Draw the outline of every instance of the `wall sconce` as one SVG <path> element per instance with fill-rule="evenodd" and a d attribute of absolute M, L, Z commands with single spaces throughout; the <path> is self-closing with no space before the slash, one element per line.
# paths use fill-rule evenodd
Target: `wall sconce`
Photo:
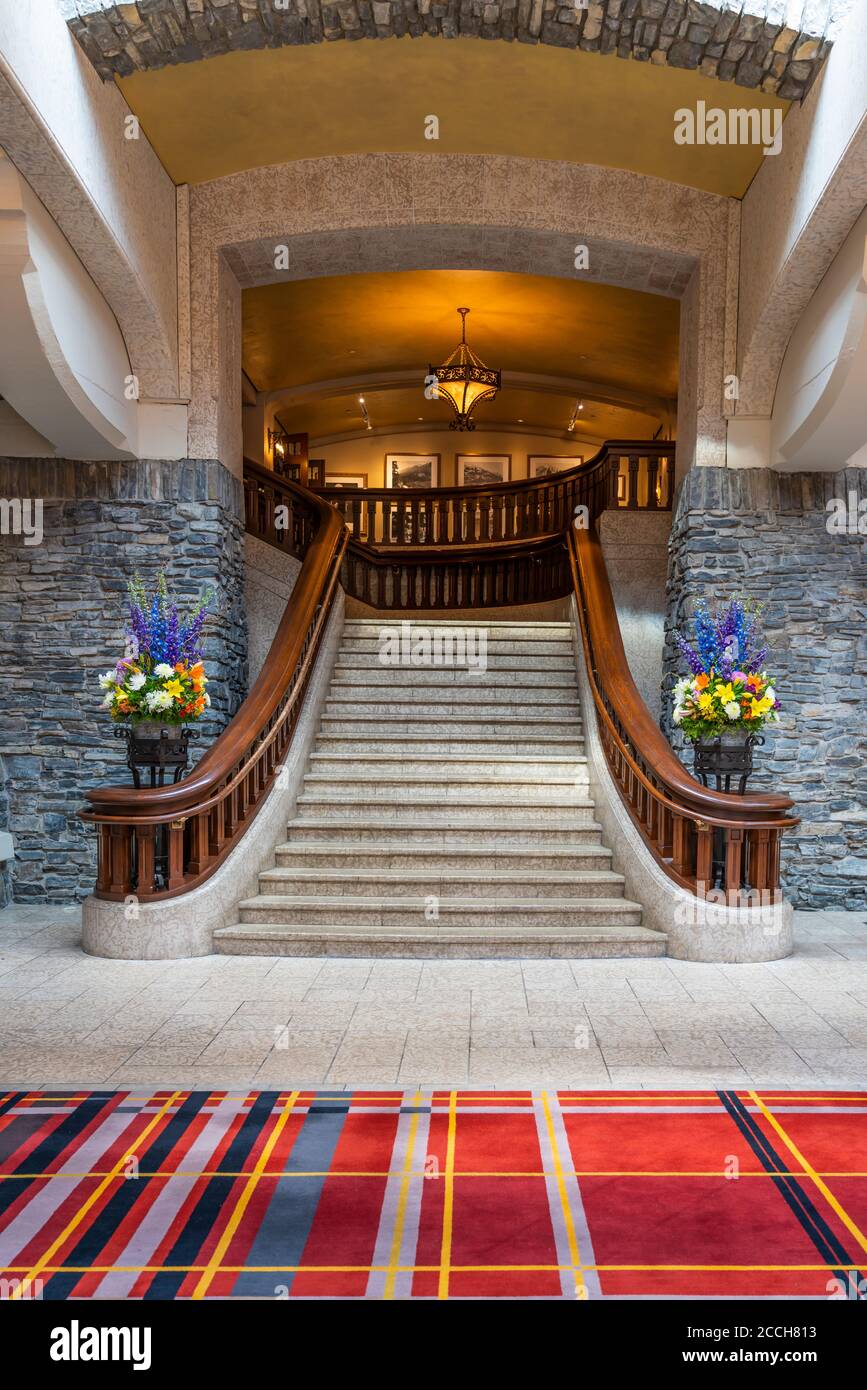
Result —
<path fill-rule="evenodd" d="M 281 460 L 285 459 L 287 452 L 288 437 L 284 430 L 278 428 L 275 430 L 268 430 L 268 443 L 269 451 L 273 457 Z"/>

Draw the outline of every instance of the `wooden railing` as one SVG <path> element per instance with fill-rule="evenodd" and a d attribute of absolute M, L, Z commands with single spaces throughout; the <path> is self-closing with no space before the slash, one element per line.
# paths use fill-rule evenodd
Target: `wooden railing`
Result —
<path fill-rule="evenodd" d="M 585 529 L 570 528 L 568 544 L 587 670 L 597 714 L 599 732 L 609 769 L 631 818 L 662 869 L 683 888 L 700 897 L 717 888 L 714 862 L 721 861 L 720 887 L 729 906 L 760 905 L 776 901 L 780 884 L 780 839 L 784 830 L 799 823 L 790 813 L 793 802 L 785 795 L 754 793 L 738 795 L 706 789 L 687 772 L 656 725 L 633 682 L 623 648 L 618 620 L 596 527 Z M 722 843 L 721 855 L 714 855 L 715 838 Z"/>
<path fill-rule="evenodd" d="M 254 465 L 244 470 L 248 530 L 304 560 L 260 675 L 244 703 L 186 780 L 160 788 L 103 787 L 87 792 L 88 808 L 80 814 L 98 827 L 97 897 L 120 901 L 131 895 L 142 901 L 185 893 L 208 878 L 242 837 L 263 803 L 289 748 L 337 586 L 347 532 L 335 510 L 313 494 Z"/>
<path fill-rule="evenodd" d="M 670 442 L 647 441 L 607 442 L 590 461 L 544 478 L 470 487 L 452 487 L 429 489 L 366 489 L 359 491 L 327 486 L 316 491 L 340 511 L 354 539 L 376 547 L 466 546 L 508 542 L 546 534 L 563 534 L 579 505 L 585 505 L 591 518 L 607 508 L 634 510 L 671 510 L 673 489 L 674 445 Z"/>
<path fill-rule="evenodd" d="M 519 542 L 455 550 L 450 547 L 380 551 L 350 540 L 343 562 L 342 581 L 346 593 L 379 610 L 409 610 L 485 608 L 529 604 L 566 595 L 572 586 L 567 552 L 562 535 L 538 537 Z"/>

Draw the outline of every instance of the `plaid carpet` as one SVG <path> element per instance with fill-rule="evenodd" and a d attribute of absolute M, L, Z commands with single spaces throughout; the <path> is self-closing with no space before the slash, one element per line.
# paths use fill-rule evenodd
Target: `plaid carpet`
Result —
<path fill-rule="evenodd" d="M 73 1298 L 597 1298 L 665 1296 L 856 1297 L 867 1265 L 867 1093 L 369 1092 L 300 1092 L 0 1093 L 0 1276 L 7 1297 Z"/>

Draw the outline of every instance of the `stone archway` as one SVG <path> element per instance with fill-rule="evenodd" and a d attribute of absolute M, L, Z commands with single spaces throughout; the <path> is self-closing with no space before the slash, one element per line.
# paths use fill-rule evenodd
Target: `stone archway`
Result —
<path fill-rule="evenodd" d="M 379 155 L 324 158 L 247 171 L 190 188 L 190 248 L 191 288 L 189 335 L 192 387 L 189 452 L 192 457 L 220 459 L 236 472 L 240 469 L 240 292 L 245 287 L 290 279 L 385 270 L 460 267 L 574 276 L 676 297 L 682 304 L 678 428 L 680 468 L 725 462 L 724 376 L 734 370 L 739 207 L 733 200 L 627 171 L 526 159 L 459 155 Z M 575 247 L 589 248 L 589 270 L 575 269 Z"/>

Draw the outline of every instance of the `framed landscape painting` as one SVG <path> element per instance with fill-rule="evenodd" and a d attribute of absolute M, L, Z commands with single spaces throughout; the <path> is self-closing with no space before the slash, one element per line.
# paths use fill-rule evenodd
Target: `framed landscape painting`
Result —
<path fill-rule="evenodd" d="M 348 489 L 367 489 L 367 473 L 338 474 L 326 475 L 326 487 L 338 487 Z"/>
<path fill-rule="evenodd" d="M 511 480 L 511 454 L 456 454 L 457 473 L 456 480 L 458 486 L 484 486 Z"/>
<path fill-rule="evenodd" d="M 528 475 L 529 479 L 548 477 L 583 463 L 583 455 L 566 456 L 531 455 L 528 458 Z"/>
<path fill-rule="evenodd" d="M 393 453 L 385 455 L 385 487 L 390 488 L 414 488 L 425 489 L 438 486 L 440 454 Z"/>

